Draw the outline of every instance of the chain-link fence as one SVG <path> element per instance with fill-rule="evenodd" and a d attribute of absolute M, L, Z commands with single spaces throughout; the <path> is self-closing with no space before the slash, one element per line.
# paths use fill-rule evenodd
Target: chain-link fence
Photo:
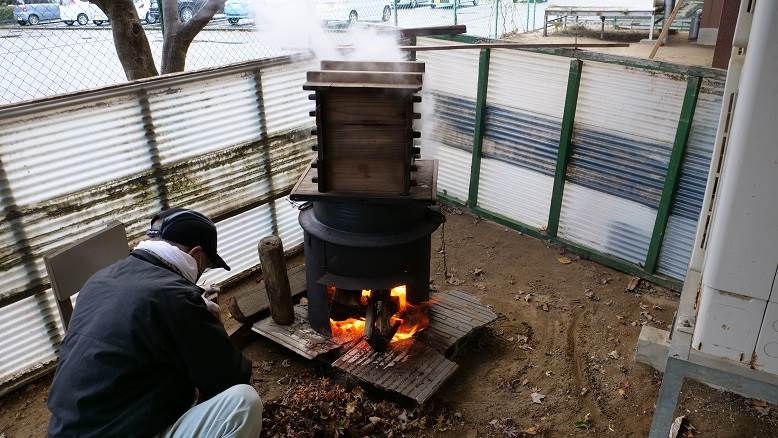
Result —
<path fill-rule="evenodd" d="M 460 24 L 466 25 L 471 36 L 497 37 L 510 32 L 522 32 L 542 25 L 544 4 L 518 3 L 508 0 L 313 0 L 299 2 L 276 0 L 227 0 L 225 6 L 197 36 L 187 54 L 186 67 L 189 71 L 275 56 L 285 53 L 313 48 L 325 39 L 332 45 L 349 45 L 351 30 L 365 25 L 407 28 Z M 120 83 L 127 79 L 117 56 L 109 21 L 95 5 L 81 0 L 9 0 L 14 4 L 6 5 L 7 0 L 2 0 L 0 25 L 0 105 Z M 149 0 L 135 0 L 136 8 L 144 26 L 158 70 L 163 40 L 156 2 L 149 4 Z M 179 5 L 203 4 L 205 0 L 179 0 Z M 179 11 L 182 18 L 189 18 L 185 7 Z M 363 33 L 351 38 L 364 38 Z"/>

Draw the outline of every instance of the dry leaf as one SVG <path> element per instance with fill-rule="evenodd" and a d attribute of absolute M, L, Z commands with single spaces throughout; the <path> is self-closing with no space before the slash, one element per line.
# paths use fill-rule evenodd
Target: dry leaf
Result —
<path fill-rule="evenodd" d="M 565 265 L 573 263 L 573 262 L 570 258 L 563 256 L 557 258 L 558 262 Z"/>
<path fill-rule="evenodd" d="M 631 277 L 626 287 L 627 292 L 628 291 L 633 291 L 639 284 L 641 279 L 638 277 Z"/>
<path fill-rule="evenodd" d="M 537 392 L 532 392 L 531 395 L 532 402 L 538 404 L 542 404 L 542 401 L 546 396 Z"/>
<path fill-rule="evenodd" d="M 542 431 L 542 427 L 540 426 L 533 426 L 524 430 L 524 433 L 528 435 L 532 435 L 533 436 L 538 434 Z"/>
<path fill-rule="evenodd" d="M 608 352 L 608 357 L 612 358 L 611 359 L 617 360 L 621 357 L 620 356 L 617 350 L 614 350 L 609 353 Z"/>
<path fill-rule="evenodd" d="M 619 395 L 623 398 L 626 398 L 626 391 L 623 389 L 618 389 L 618 391 Z"/>

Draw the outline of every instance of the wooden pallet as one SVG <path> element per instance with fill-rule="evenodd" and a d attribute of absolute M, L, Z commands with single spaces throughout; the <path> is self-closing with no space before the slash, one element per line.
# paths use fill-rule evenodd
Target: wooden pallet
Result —
<path fill-rule="evenodd" d="M 473 296 L 461 291 L 432 292 L 429 310 L 430 322 L 428 327 L 415 338 L 390 344 L 389 350 L 376 353 L 362 338 L 329 338 L 314 331 L 308 323 L 306 306 L 295 306 L 295 323 L 289 326 L 279 326 L 269 317 L 253 325 L 252 330 L 308 359 L 326 359 L 328 353 L 345 352 L 333 362 L 332 366 L 378 388 L 400 394 L 422 404 L 457 370 L 457 365 L 449 359 L 473 332 L 496 320 L 497 316 Z"/>

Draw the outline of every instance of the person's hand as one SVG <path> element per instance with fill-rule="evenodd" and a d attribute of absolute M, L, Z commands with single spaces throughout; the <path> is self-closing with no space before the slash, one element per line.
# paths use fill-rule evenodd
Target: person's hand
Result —
<path fill-rule="evenodd" d="M 202 293 L 202 298 L 208 310 L 219 320 L 221 320 L 220 315 L 220 308 L 216 301 L 218 301 L 218 294 L 220 291 L 219 287 L 212 286 L 207 288 L 203 294 Z"/>

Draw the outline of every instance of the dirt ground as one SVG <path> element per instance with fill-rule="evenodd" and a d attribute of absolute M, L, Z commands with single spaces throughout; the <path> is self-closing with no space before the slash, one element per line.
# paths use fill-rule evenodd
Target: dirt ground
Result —
<path fill-rule="evenodd" d="M 536 32 L 524 34 L 508 35 L 503 39 L 525 43 L 571 43 L 576 41 L 576 32 L 578 43 L 628 42 L 630 47 L 598 48 L 593 50 L 608 54 L 641 58 L 647 58 L 654 46 L 654 42 L 639 42 L 643 39 L 648 39 L 648 33 L 643 31 L 615 30 L 606 28 L 604 40 L 599 39 L 599 29 L 587 28 L 575 28 L 571 26 L 565 31 L 554 32 L 550 30 L 548 37 L 543 37 L 541 32 Z M 696 41 L 688 41 L 688 32 L 680 32 L 671 36 L 668 44 L 660 47 L 654 59 L 660 61 L 666 61 L 686 65 L 706 66 L 710 67 L 713 61 L 714 47 L 697 45 Z M 654 35 L 657 37 L 659 30 Z"/>
<path fill-rule="evenodd" d="M 625 291 L 631 277 L 568 253 L 564 250 L 454 209 L 447 209 L 447 224 L 433 236 L 433 287 L 438 290 L 459 289 L 475 295 L 500 315 L 493 326 L 477 335 L 455 359 L 460 368 L 422 410 L 416 409 L 407 402 L 354 383 L 323 364 L 309 362 L 256 335 L 243 351 L 254 363 L 254 383 L 266 404 L 266 427 L 282 420 L 279 409 L 317 387 L 337 384 L 336 394 L 352 394 L 359 403 L 398 413 L 400 417 L 416 418 L 414 428 L 393 435 L 474 437 L 511 436 L 591 436 L 644 437 L 647 433 L 662 375 L 633 363 L 633 350 L 642 324 L 668 328 L 678 298 L 674 292 L 643 282 L 632 292 Z M 692 383 L 685 386 L 678 415 L 687 415 L 698 437 L 773 437 L 778 423 L 776 408 Z M 44 436 L 48 415 L 45 404 L 50 377 L 30 385 L 0 400 L 0 438 Z M 280 435 L 306 436 L 310 429 L 300 426 Z M 532 403 L 532 392 L 546 396 L 538 403 Z M 252 287 L 256 279 L 248 278 L 241 287 Z M 565 256 L 573 263 L 563 264 L 558 258 Z M 444 278 L 444 261 L 451 277 Z"/>

